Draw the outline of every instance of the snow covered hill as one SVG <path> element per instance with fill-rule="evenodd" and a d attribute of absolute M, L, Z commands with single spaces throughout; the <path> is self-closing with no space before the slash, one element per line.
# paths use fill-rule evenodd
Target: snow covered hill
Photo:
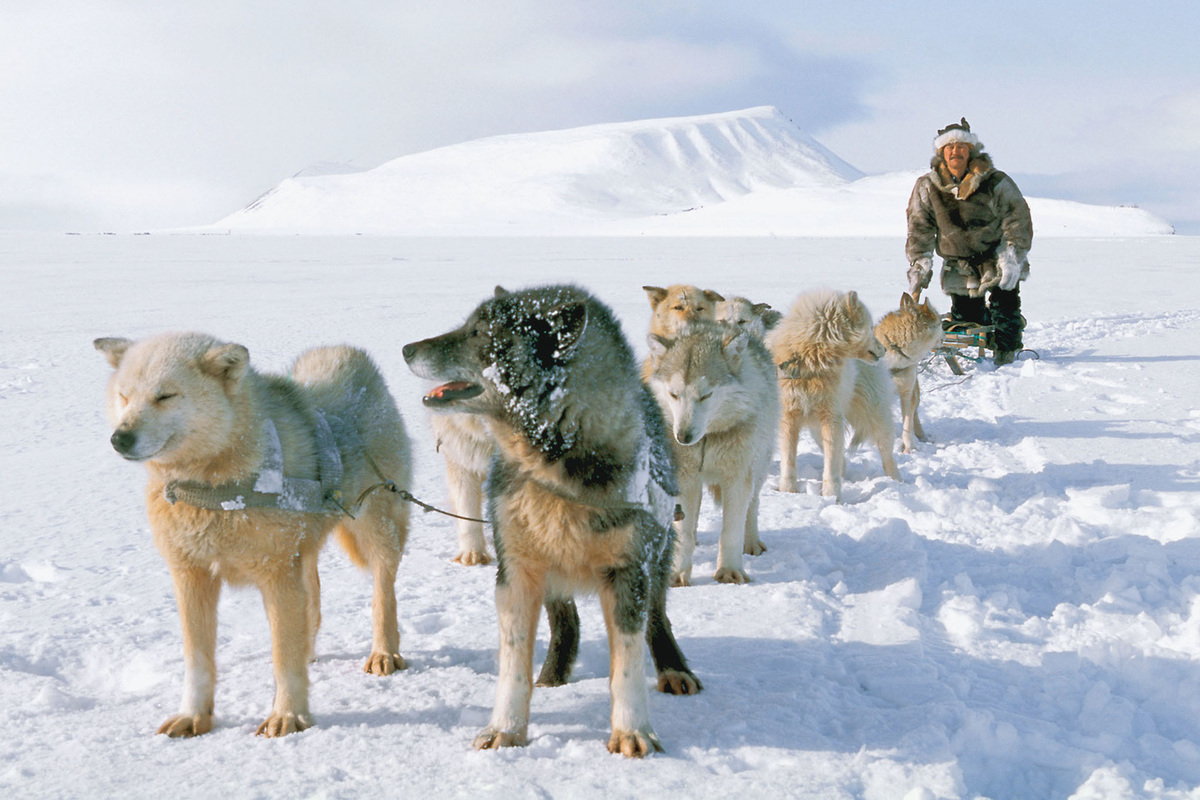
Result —
<path fill-rule="evenodd" d="M 244 232 L 329 234 L 460 235 L 752 235 L 821 236 L 902 235 L 905 203 L 918 172 L 866 177 L 769 106 L 721 114 L 598 125 L 566 130 L 492 137 L 398 158 L 371 170 L 350 174 L 326 174 L 326 169 L 308 170 L 284 182 L 210 229 Z M 1170 234 L 1170 224 L 1136 208 L 1097 207 L 1063 201 L 1031 199 L 1036 230 L 1041 235 L 1081 236 Z"/>

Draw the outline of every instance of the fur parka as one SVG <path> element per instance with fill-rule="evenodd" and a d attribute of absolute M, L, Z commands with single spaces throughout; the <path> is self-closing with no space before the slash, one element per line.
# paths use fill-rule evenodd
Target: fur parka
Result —
<path fill-rule="evenodd" d="M 909 278 L 913 286 L 927 287 L 932 274 L 932 256 L 935 251 L 944 259 L 940 285 L 947 294 L 977 297 L 998 286 L 1006 275 L 1013 275 L 1012 288 L 1029 274 L 1027 255 L 1032 243 L 1033 229 L 1028 205 L 1014 181 L 1004 173 L 995 169 L 988 153 L 980 151 L 972 155 L 962 181 L 955 182 L 940 154 L 934 156 L 930 171 L 918 178 L 908 204 L 906 254 L 910 263 Z"/>

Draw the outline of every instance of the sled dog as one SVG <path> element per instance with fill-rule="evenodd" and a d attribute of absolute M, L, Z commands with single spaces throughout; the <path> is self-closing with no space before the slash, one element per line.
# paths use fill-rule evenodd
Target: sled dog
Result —
<path fill-rule="evenodd" d="M 688 323 L 699 320 L 715 321 L 716 306 L 724 299 L 717 291 L 704 290 L 692 285 L 677 284 L 664 288 L 649 286 L 642 287 L 647 294 L 652 308 L 652 314 L 649 333 L 669 337 L 675 335 L 681 327 Z"/>
<path fill-rule="evenodd" d="M 534 642 L 541 607 L 545 601 L 551 625 L 550 651 L 537 683 L 562 684 L 569 674 L 581 634 L 572 595 L 586 590 L 598 591 L 609 638 L 612 733 L 608 750 L 638 757 L 662 748 L 650 723 L 643 665 L 644 642 L 649 642 L 661 691 L 688 695 L 701 689 L 675 640 L 664 608 L 674 544 L 672 517 L 678 491 L 661 414 L 650 392 L 640 383 L 633 354 L 609 308 L 576 286 L 549 286 L 512 293 L 502 290 L 479 306 L 459 329 L 403 347 L 404 359 L 417 376 L 444 382 L 423 398 L 427 406 L 478 414 L 486 419 L 497 446 L 487 482 L 487 499 L 498 563 L 496 601 L 499 626 L 499 676 L 491 723 L 474 739 L 477 750 L 524 745 L 527 741 Z"/>
<path fill-rule="evenodd" d="M 761 341 L 765 338 L 766 332 L 774 327 L 784 315 L 766 303 L 755 303 L 744 297 L 736 296 L 717 303 L 715 319 L 737 325 Z"/>
<path fill-rule="evenodd" d="M 878 447 L 885 475 L 900 480 L 892 452 L 895 434 L 891 410 L 892 386 L 878 362 L 884 351 L 874 334 L 871 315 L 856 293 L 818 290 L 799 295 L 791 310 L 767 336 L 767 345 L 778 367 L 782 410 L 779 441 L 780 457 L 779 491 L 798 492 L 795 466 L 797 441 L 801 428 L 809 428 L 823 449 L 822 495 L 840 499 L 845 469 L 845 425 L 847 421 L 856 431 L 850 447 L 869 440 Z"/>
<path fill-rule="evenodd" d="M 674 340 L 651 334 L 648 340 L 653 364 L 650 385 L 661 406 L 671 433 L 684 516 L 680 524 L 672 581 L 673 585 L 689 585 L 703 485 L 710 485 L 724 510 L 715 580 L 724 583 L 747 583 L 742 554 L 758 555 L 767 550 L 758 537 L 759 494 L 768 474 L 779 417 L 779 400 L 774 363 L 764 345 L 750 333 L 731 324 L 697 322 Z"/>
<path fill-rule="evenodd" d="M 918 378 L 918 364 L 943 341 L 943 331 L 940 316 L 927 299 L 919 305 L 911 293 L 902 293 L 899 310 L 888 313 L 876 324 L 875 335 L 884 349 L 883 364 L 890 372 L 900 399 L 902 426 L 902 452 L 909 453 L 916 449 L 915 440 L 927 441 L 919 416 L 920 388 Z"/>
<path fill-rule="evenodd" d="M 364 669 L 379 676 L 406 667 L 400 654 L 394 583 L 408 528 L 408 506 L 390 491 L 370 491 L 382 481 L 375 468 L 389 479 L 406 485 L 409 472 L 408 444 L 402 421 L 380 373 L 364 352 L 343 346 L 312 349 L 297 357 L 288 378 L 256 373 L 246 348 L 201 334 L 165 334 L 135 342 L 120 337 L 94 341 L 114 369 L 107 388 L 107 410 L 114 429 L 110 444 L 125 459 L 144 464 L 148 474 L 146 498 L 151 531 L 173 579 L 183 634 L 185 668 L 182 706 L 157 731 L 172 737 L 200 735 L 213 728 L 218 598 L 222 584 L 253 584 L 261 591 L 271 631 L 275 694 L 272 711 L 256 732 L 271 737 L 310 727 L 307 662 L 312 658 L 320 617 L 318 553 L 328 534 L 334 531 L 354 562 L 369 568 L 374 578 L 372 651 Z"/>
<path fill-rule="evenodd" d="M 483 527 L 483 484 L 494 445 L 487 427 L 479 417 L 465 414 L 440 413 L 431 408 L 430 423 L 435 435 L 437 451 L 443 456 L 452 511 L 460 518 L 455 520 L 459 551 L 452 561 L 466 566 L 485 565 L 491 562 Z"/>

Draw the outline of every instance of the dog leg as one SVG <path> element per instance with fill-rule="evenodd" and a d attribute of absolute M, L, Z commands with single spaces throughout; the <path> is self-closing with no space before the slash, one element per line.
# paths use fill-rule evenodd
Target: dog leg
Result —
<path fill-rule="evenodd" d="M 482 476 L 447 462 L 446 467 L 451 496 L 451 502 L 455 515 L 477 519 L 482 518 Z M 459 552 L 452 561 L 466 566 L 483 565 L 489 564 L 492 559 L 488 552 L 482 523 L 461 519 L 457 519 L 456 524 Z"/>
<path fill-rule="evenodd" d="M 780 423 L 779 446 L 780 464 L 779 491 L 795 493 L 799 491 L 796 475 L 796 454 L 801 426 L 801 421 L 798 414 L 789 413 L 785 411 L 781 417 Z"/>
<path fill-rule="evenodd" d="M 752 490 L 751 496 L 746 515 L 745 530 L 743 552 L 748 555 L 757 556 L 767 551 L 766 545 L 761 541 L 758 531 L 758 514 L 762 481 L 760 480 L 757 487 Z"/>
<path fill-rule="evenodd" d="M 920 389 L 919 380 L 914 377 L 913 390 L 912 412 L 913 424 L 913 429 L 917 439 L 922 442 L 929 441 L 921 423 L 919 416 Z"/>
<path fill-rule="evenodd" d="M 650 591 L 647 616 L 646 637 L 657 673 L 657 687 L 660 692 L 677 695 L 698 693 L 702 688 L 701 682 L 690 669 L 673 634 L 671 623 L 666 613 L 666 596 L 672 555 L 669 546 L 657 562 L 650 564 Z M 639 525 L 658 525 L 647 518 L 640 520 Z"/>
<path fill-rule="evenodd" d="M 647 576 L 639 569 L 624 568 L 618 571 L 612 580 L 599 591 L 608 635 L 610 652 L 610 680 L 612 733 L 608 745 L 609 752 L 640 758 L 663 749 L 650 722 L 644 667 L 645 631 L 641 626 L 644 605 L 647 586 Z"/>
<path fill-rule="evenodd" d="M 845 469 L 845 423 L 843 415 L 825 411 L 820 417 L 821 441 L 823 452 L 822 496 L 833 496 L 839 503 Z"/>
<path fill-rule="evenodd" d="M 473 746 L 477 749 L 497 749 L 502 747 L 523 746 L 528 743 L 528 724 L 532 685 L 532 663 L 537 624 L 544 596 L 544 575 L 504 571 L 498 578 L 495 596 L 499 631 L 499 667 L 495 703 L 490 724 L 474 738 Z"/>
<path fill-rule="evenodd" d="M 173 737 L 191 737 L 209 732 L 213 724 L 214 699 L 216 676 L 215 654 L 217 625 L 217 606 L 220 590 L 220 582 L 209 570 L 178 567 L 171 570 L 182 629 L 185 668 L 183 694 L 179 713 L 167 719 L 156 732 Z"/>
<path fill-rule="evenodd" d="M 275 685 L 276 689 L 272 713 L 259 725 L 256 734 L 277 737 L 304 730 L 313 724 L 308 705 L 307 653 L 310 634 L 308 630 L 307 601 L 301 565 L 296 565 L 265 576 L 260 585 L 271 630 Z"/>
<path fill-rule="evenodd" d="M 677 547 L 674 559 L 674 566 L 670 585 L 680 587 L 690 585 L 693 556 L 697 540 L 698 518 L 702 500 L 703 486 L 697 474 L 694 479 L 686 482 L 680 481 L 681 487 L 680 503 L 684 513 L 684 519 L 677 524 Z"/>
<path fill-rule="evenodd" d="M 915 367 L 908 367 L 893 374 L 900 400 L 902 423 L 902 452 L 910 453 L 915 451 L 915 399 L 914 395 L 915 383 Z"/>
<path fill-rule="evenodd" d="M 545 601 L 551 637 L 546 658 L 535 685 L 552 687 L 567 684 L 577 654 L 580 638 L 580 621 L 576 605 L 572 598 L 552 598 Z"/>
<path fill-rule="evenodd" d="M 714 578 L 719 583 L 731 583 L 740 584 L 750 582 L 743 568 L 743 551 L 746 535 L 746 521 L 750 502 L 751 486 L 751 476 L 746 475 L 722 484 L 723 505 L 722 526 L 718 549 L 717 569 Z"/>
<path fill-rule="evenodd" d="M 306 611 L 309 633 L 307 658 L 309 662 L 315 661 L 315 644 L 321 622 L 320 601 L 320 582 L 318 568 L 319 559 L 315 553 L 312 557 L 303 559 L 303 569 L 304 583 L 307 600 Z"/>
<path fill-rule="evenodd" d="M 399 562 L 399 553 L 386 555 L 374 554 L 371 566 L 373 581 L 372 615 L 373 621 L 373 633 L 372 652 L 364 666 L 364 671 L 371 674 L 383 676 L 408 667 L 400 652 L 400 636 L 398 627 L 395 583 Z"/>

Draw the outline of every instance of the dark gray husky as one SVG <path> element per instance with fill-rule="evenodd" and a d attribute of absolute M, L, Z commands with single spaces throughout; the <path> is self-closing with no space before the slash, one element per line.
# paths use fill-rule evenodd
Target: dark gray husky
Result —
<path fill-rule="evenodd" d="M 661 692 L 689 695 L 702 689 L 674 639 L 664 608 L 674 545 L 672 518 L 678 491 L 661 411 L 640 380 L 633 354 L 609 308 L 575 286 L 553 286 L 512 293 L 501 290 L 478 307 L 461 327 L 438 337 L 406 345 L 402 352 L 413 373 L 442 383 L 423 399 L 428 408 L 484 414 L 498 445 L 488 480 L 488 504 L 498 562 L 496 598 L 500 637 L 498 686 L 491 722 L 474 740 L 479 750 L 527 743 L 535 633 L 542 603 L 546 604 L 552 631 L 550 649 L 537 684 L 558 685 L 566 682 L 579 644 L 579 620 L 572 597 L 578 591 L 598 591 L 609 637 L 612 734 L 608 750 L 638 757 L 662 748 L 650 723 L 643 660 L 643 639 L 649 642 Z"/>

